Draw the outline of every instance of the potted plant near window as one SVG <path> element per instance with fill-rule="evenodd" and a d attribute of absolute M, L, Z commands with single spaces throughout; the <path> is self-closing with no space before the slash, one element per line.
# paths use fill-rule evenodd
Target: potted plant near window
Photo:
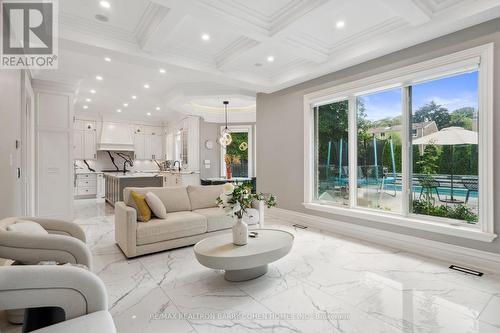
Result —
<path fill-rule="evenodd" d="M 224 159 L 226 167 L 226 179 L 232 179 L 232 165 L 235 164 L 239 164 L 241 163 L 241 159 L 239 155 L 224 154 Z"/>
<path fill-rule="evenodd" d="M 248 225 L 243 220 L 244 215 L 248 214 L 248 209 L 251 208 L 254 201 L 263 201 L 268 208 L 275 207 L 276 205 L 276 198 L 271 194 L 266 196 L 262 193 L 251 193 L 252 187 L 251 183 L 237 183 L 234 185 L 231 183 L 226 183 L 223 188 L 223 194 L 221 194 L 217 200 L 219 207 L 223 208 L 229 216 L 234 216 L 238 219 L 232 229 L 233 233 L 233 243 L 236 245 L 246 245 L 248 241 Z"/>

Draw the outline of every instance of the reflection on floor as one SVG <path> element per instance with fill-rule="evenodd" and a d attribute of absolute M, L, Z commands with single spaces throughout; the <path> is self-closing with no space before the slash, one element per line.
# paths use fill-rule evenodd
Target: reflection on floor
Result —
<path fill-rule="evenodd" d="M 108 291 L 110 307 L 119 332 L 363 332 L 500 332 L 500 276 L 487 273 L 480 278 L 449 270 L 449 263 L 441 262 L 326 232 L 309 229 L 295 229 L 284 221 L 268 218 L 266 227 L 279 228 L 292 232 L 296 238 L 292 252 L 286 257 L 271 265 L 268 275 L 249 282 L 231 283 L 224 280 L 222 272 L 210 270 L 198 264 L 194 256 L 192 246 L 127 260 L 114 243 L 113 215 L 112 208 L 94 200 L 76 201 L 75 210 L 78 223 L 85 229 L 94 258 L 94 270 L 105 283 Z"/>

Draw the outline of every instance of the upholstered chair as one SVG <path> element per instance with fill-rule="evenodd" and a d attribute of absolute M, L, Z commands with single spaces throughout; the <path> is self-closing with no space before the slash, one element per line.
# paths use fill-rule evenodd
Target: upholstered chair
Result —
<path fill-rule="evenodd" d="M 30 217 L 10 217 L 0 221 L 0 258 L 9 259 L 15 261 L 14 265 L 22 265 L 37 264 L 42 261 L 50 261 L 63 264 L 67 263 L 85 265 L 90 271 L 92 268 L 92 255 L 85 243 L 85 234 L 82 228 L 76 224 L 71 222 L 51 219 Z M 22 323 L 24 315 L 24 310 L 7 311 L 8 318 L 10 322 L 18 324 Z"/>
<path fill-rule="evenodd" d="M 92 255 L 85 243 L 86 239 L 83 229 L 75 223 L 66 221 L 43 218 L 27 217 L 10 217 L 0 221 L 0 258 L 13 260 L 21 264 L 36 264 L 42 261 L 54 261 L 60 263 L 68 263 L 84 265 L 90 269 L 92 268 Z M 43 228 L 47 233 L 21 231 L 17 231 L 12 226 L 25 221 L 30 221 L 35 222 Z"/>
<path fill-rule="evenodd" d="M 65 321 L 33 331 L 39 333 L 65 333 L 70 332 L 74 333 L 85 332 L 101 333 L 116 332 L 112 317 L 108 311 L 108 301 L 104 284 L 96 275 L 84 269 L 71 266 L 39 265 L 26 265 L 24 266 L 8 266 L 0 268 L 0 310 L 24 308 L 40 308 L 55 307 L 63 310 Z"/>

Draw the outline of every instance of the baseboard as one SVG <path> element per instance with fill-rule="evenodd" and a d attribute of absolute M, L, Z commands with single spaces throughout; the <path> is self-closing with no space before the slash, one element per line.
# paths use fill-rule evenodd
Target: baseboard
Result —
<path fill-rule="evenodd" d="M 495 272 L 500 273 L 500 254 L 493 253 L 450 244 L 425 239 L 378 229 L 316 216 L 278 208 L 274 208 L 266 211 L 267 216 L 285 220 L 295 223 L 299 223 L 303 225 L 352 237 L 405 251 L 406 251 L 448 262 L 452 264 L 468 267 L 483 271 Z"/>

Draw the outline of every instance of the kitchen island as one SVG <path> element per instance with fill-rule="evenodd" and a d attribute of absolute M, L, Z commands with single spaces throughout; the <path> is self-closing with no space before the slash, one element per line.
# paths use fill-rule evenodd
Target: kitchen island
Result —
<path fill-rule="evenodd" d="M 163 177 L 162 173 L 138 172 L 130 172 L 126 173 L 120 172 L 104 172 L 104 176 L 106 181 L 105 198 L 107 202 L 113 206 L 118 201 L 123 201 L 123 189 L 127 187 L 163 187 Z"/>

